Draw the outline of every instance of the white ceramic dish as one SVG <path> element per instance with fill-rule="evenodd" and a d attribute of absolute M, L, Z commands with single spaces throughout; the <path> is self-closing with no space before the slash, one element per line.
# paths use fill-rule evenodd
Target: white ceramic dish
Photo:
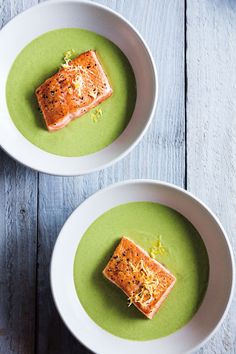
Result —
<path fill-rule="evenodd" d="M 232 299 L 234 283 L 234 265 L 232 251 L 224 230 L 219 221 L 203 203 L 186 191 L 172 185 L 150 180 L 136 180 L 116 184 L 98 192 L 89 198 L 75 210 L 65 224 L 57 240 L 54 250 L 51 263 L 51 284 L 53 296 L 58 310 L 63 320 L 74 336 L 93 351 L 100 354 L 128 354 L 132 353 L 141 354 L 145 352 L 149 354 L 184 354 L 196 349 L 209 339 L 223 321 Z M 76 249 L 83 234 L 93 221 L 106 211 L 118 205 L 136 201 L 148 201 L 157 202 L 169 206 L 182 214 L 194 225 L 201 235 L 208 252 L 210 267 L 209 284 L 203 301 L 199 309 L 193 318 L 185 327 L 166 337 L 155 340 L 141 342 L 127 340 L 114 336 L 102 329 L 93 322 L 87 314 L 80 303 L 76 293 L 73 278 L 73 265 Z"/>
<path fill-rule="evenodd" d="M 144 41 L 131 24 L 115 12 L 103 6 L 91 2 L 75 1 L 52 1 L 43 3 L 32 8 L 17 16 L 4 27 L 0 33 L 0 52 L 5 54 L 0 59 L 0 105 L 1 109 L 0 126 L 0 146 L 14 158 L 20 162 L 36 170 L 51 174 L 62 175 L 79 175 L 89 173 L 103 168 L 115 162 L 127 154 L 140 140 L 146 131 L 151 121 L 157 101 L 157 78 L 155 66 L 151 54 Z M 94 31 L 106 37 L 118 45 L 128 58 L 134 70 L 137 86 L 137 98 L 135 110 L 129 124 L 123 133 L 110 145 L 104 149 L 95 153 L 81 157 L 61 157 L 46 152 L 38 148 L 25 139 L 12 122 L 8 112 L 5 96 L 5 89 L 8 73 L 18 53 L 31 41 L 42 34 L 51 30 L 70 27 L 77 27 Z"/>

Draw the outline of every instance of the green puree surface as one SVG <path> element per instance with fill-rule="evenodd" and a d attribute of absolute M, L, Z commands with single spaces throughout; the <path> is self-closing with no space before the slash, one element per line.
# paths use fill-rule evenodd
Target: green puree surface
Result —
<path fill-rule="evenodd" d="M 122 132 L 128 124 L 134 109 L 136 98 L 136 86 L 134 74 L 128 60 L 118 47 L 107 39 L 93 32 L 76 28 L 62 29 L 48 32 L 37 38 L 27 45 L 20 53 L 13 64 L 9 74 L 6 89 L 6 96 L 9 113 L 15 125 L 25 138 L 38 147 L 53 154 L 64 156 L 83 156 L 100 150 L 112 143 Z M 35 89 L 58 70 L 63 62 L 64 53 L 72 48 L 78 55 L 90 49 L 96 50 L 100 61 L 113 89 L 113 95 L 94 109 L 70 123 L 64 128 L 55 132 L 48 132 L 39 109 L 35 93 Z M 103 114 L 96 123 L 91 117 L 98 107 L 102 109 Z"/>
<path fill-rule="evenodd" d="M 159 204 L 148 202 L 136 202 L 122 205 L 110 210 L 97 219 L 87 230 L 80 241 L 76 254 L 74 264 L 74 280 L 77 294 L 82 305 L 90 317 L 102 328 L 117 336 L 132 340 L 149 340 L 169 335 L 183 326 L 189 321 L 197 310 L 204 296 L 208 281 L 209 265 L 207 252 L 201 237 L 191 223 L 174 210 Z M 177 281 L 172 291 L 152 320 L 148 319 L 133 306 L 127 307 L 127 297 L 121 290 L 104 278 L 102 271 L 113 253 L 120 239 L 124 235 L 128 237 L 149 252 L 154 243 L 161 237 L 161 241 L 166 251 L 164 255 L 160 255 L 155 258 L 169 269 L 176 276 Z"/>

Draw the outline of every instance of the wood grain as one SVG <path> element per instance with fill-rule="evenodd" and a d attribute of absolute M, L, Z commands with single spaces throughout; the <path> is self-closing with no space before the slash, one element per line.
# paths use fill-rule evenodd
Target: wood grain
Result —
<path fill-rule="evenodd" d="M 184 186 L 185 168 L 185 127 L 184 98 L 185 94 L 184 81 L 184 5 L 182 1 L 173 0 L 169 1 L 141 0 L 118 1 L 100 0 L 99 2 L 113 8 L 127 17 L 138 29 L 147 41 L 151 49 L 158 67 L 160 88 L 160 93 L 158 107 L 153 123 L 147 135 L 135 150 L 123 160 L 114 166 L 102 171 L 87 176 L 74 178 L 64 178 L 48 176 L 40 174 L 39 179 L 39 216 L 38 281 L 38 316 L 37 321 L 38 325 L 37 354 L 90 353 L 76 342 L 65 328 L 57 314 L 51 298 L 49 283 L 49 265 L 51 253 L 60 228 L 71 212 L 85 199 L 97 190 L 117 181 L 133 178 L 158 178 Z"/>
<path fill-rule="evenodd" d="M 36 286 L 35 275 L 37 231 L 37 173 L 31 171 L 23 167 L 12 160 L 1 151 L 0 154 L 0 315 L 0 353 L 11 353 L 18 354 L 33 353 L 34 348 L 35 322 L 35 292 Z"/>
<path fill-rule="evenodd" d="M 188 89 L 187 102 L 187 183 L 188 189 L 202 199 L 219 217 L 228 233 L 236 252 L 236 240 L 235 236 L 236 224 L 236 115 L 236 18 L 236 2 L 227 0 L 223 1 L 215 0 L 189 0 L 187 8 L 187 41 L 188 45 L 187 56 Z M 219 353 L 236 353 L 236 303 L 235 298 L 230 312 L 221 328 L 210 342 L 199 352 L 208 354 Z"/>

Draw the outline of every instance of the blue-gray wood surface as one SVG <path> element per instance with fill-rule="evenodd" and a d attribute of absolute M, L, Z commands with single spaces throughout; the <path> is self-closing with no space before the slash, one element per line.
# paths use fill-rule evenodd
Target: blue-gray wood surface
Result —
<path fill-rule="evenodd" d="M 53 177 L 32 171 L 18 164 L 0 150 L 0 354 L 58 354 L 91 353 L 72 337 L 60 319 L 52 301 L 49 284 L 49 267 L 51 252 L 60 229 L 67 217 L 86 198 L 97 190 L 117 181 L 133 178 L 152 178 L 171 182 L 186 188 L 204 200 L 219 217 L 226 229 L 233 245 L 236 250 L 236 238 L 234 234 L 236 229 L 236 46 L 236 1 L 225 0 L 97 0 L 121 13 L 135 25 L 146 40 L 152 51 L 158 69 L 159 79 L 159 100 L 153 123 L 142 142 L 124 159 L 112 167 L 87 176 L 72 178 Z M 216 354 L 227 353 L 236 353 L 236 304 L 234 299 L 229 314 L 218 332 L 198 353 Z M 18 13 L 37 3 L 37 0 L 0 0 L 0 28 Z"/>

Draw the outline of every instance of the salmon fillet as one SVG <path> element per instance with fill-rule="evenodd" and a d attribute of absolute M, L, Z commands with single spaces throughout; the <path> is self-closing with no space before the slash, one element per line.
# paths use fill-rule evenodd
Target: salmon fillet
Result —
<path fill-rule="evenodd" d="M 98 59 L 95 51 L 91 50 L 80 55 L 67 63 L 54 75 L 45 81 L 42 85 L 37 88 L 35 93 L 47 127 L 49 131 L 52 131 L 60 129 L 64 127 L 72 120 L 84 114 L 112 95 L 112 89 L 100 63 Z"/>
<path fill-rule="evenodd" d="M 147 252 L 126 237 L 123 236 L 112 257 L 103 271 L 104 276 L 122 290 L 128 297 L 131 306 L 132 302 L 144 315 L 151 320 L 173 287 L 176 281 L 175 276 L 161 264 L 149 256 Z"/>

